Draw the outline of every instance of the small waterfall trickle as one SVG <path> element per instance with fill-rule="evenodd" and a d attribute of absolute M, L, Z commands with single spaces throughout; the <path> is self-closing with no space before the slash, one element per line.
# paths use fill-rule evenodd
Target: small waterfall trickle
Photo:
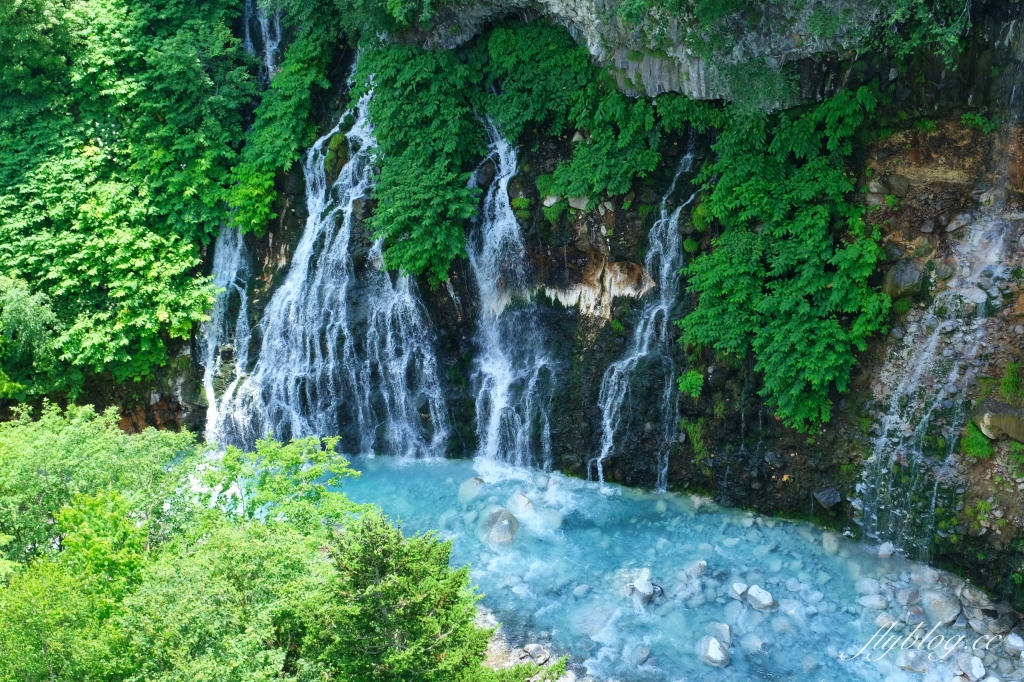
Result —
<path fill-rule="evenodd" d="M 261 322 L 262 346 L 254 371 L 223 410 L 220 431 L 227 442 L 246 447 L 269 432 L 280 439 L 341 434 L 345 430 L 358 434 L 358 443 L 343 442 L 345 450 L 367 453 L 382 451 L 398 455 L 441 454 L 449 429 L 428 320 L 411 281 L 383 271 L 379 245 L 373 247 L 367 285 L 358 283 L 350 251 L 352 234 L 359 210 L 371 190 L 373 155 L 376 143 L 368 117 L 368 96 L 358 103 L 354 123 L 345 135 L 349 149 L 348 160 L 330 186 L 325 165 L 329 140 L 339 131 L 348 114 L 308 150 L 303 159 L 308 217 L 284 281 L 269 302 Z M 367 327 L 360 326 L 365 311 Z"/>
<path fill-rule="evenodd" d="M 218 429 L 221 422 L 219 402 L 230 402 L 247 369 L 251 334 L 248 316 L 248 281 L 251 274 L 243 236 L 236 229 L 223 227 L 215 243 L 213 269 L 214 285 L 219 291 L 208 320 L 202 326 L 200 336 L 201 356 L 200 363 L 204 370 L 202 383 L 208 406 L 206 440 L 215 443 L 221 438 Z M 224 360 L 228 354 L 231 360 L 229 378 L 225 378 Z M 218 391 L 216 386 L 227 380 L 227 384 Z M 233 315 L 235 324 L 230 324 Z"/>
<path fill-rule="evenodd" d="M 262 53 L 263 65 L 259 75 L 264 87 L 268 84 L 276 70 L 279 50 L 282 34 L 281 17 L 279 11 L 273 11 L 269 16 L 258 0 L 246 0 L 243 12 L 243 46 L 247 53 L 257 55 L 257 46 L 254 40 L 253 31 L 254 24 L 258 31 L 259 49 Z"/>
<path fill-rule="evenodd" d="M 1002 307 L 999 283 L 1011 280 L 1010 267 L 1006 264 L 1012 227 L 1009 220 L 1021 218 L 1019 214 L 1007 214 L 1005 205 L 1008 158 L 1005 154 L 995 187 L 981 196 L 984 207 L 973 217 L 963 237 L 950 235 L 947 239 L 959 268 L 926 310 L 910 312 L 905 338 L 889 351 L 875 394 L 887 404 L 881 421 L 852 504 L 865 535 L 876 541 L 891 541 L 896 548 L 920 560 L 928 561 L 936 528 L 935 514 L 941 481 L 952 477 L 957 442 L 969 416 L 966 401 L 966 390 L 975 383 L 985 348 L 991 316 Z M 1019 115 L 1015 88 L 1009 102 L 1011 115 L 1004 126 L 1000 148 L 1011 149 Z M 940 434 L 946 445 L 942 452 L 928 451 L 928 434 Z"/>
<path fill-rule="evenodd" d="M 485 194 L 481 215 L 475 222 L 468 250 L 470 266 L 480 294 L 475 366 L 473 384 L 476 390 L 476 425 L 480 456 L 519 466 L 536 465 L 551 469 L 550 405 L 556 366 L 547 348 L 544 334 L 538 323 L 538 310 L 529 290 L 527 255 L 521 229 L 508 198 L 508 181 L 518 172 L 516 149 L 502 138 L 492 123 L 485 122 L 490 141 L 488 160 L 496 165 L 496 174 Z"/>
<path fill-rule="evenodd" d="M 615 451 L 616 433 L 622 424 L 623 410 L 630 393 L 630 385 L 640 363 L 656 363 L 662 380 L 658 409 L 660 420 L 656 436 L 657 490 L 667 490 L 668 455 L 677 433 L 676 407 L 678 398 L 676 383 L 677 368 L 669 352 L 672 342 L 669 332 L 671 314 L 679 299 L 679 271 L 683 265 L 684 256 L 679 221 L 682 210 L 696 198 L 696 192 L 672 211 L 668 205 L 680 177 L 692 170 L 694 154 L 692 147 L 681 161 L 671 183 L 660 204 L 659 216 L 649 232 L 649 246 L 645 259 L 645 268 L 655 279 L 657 291 L 648 297 L 637 321 L 625 356 L 610 365 L 602 378 L 598 402 L 602 414 L 601 451 L 588 465 L 588 477 L 604 482 L 603 462 Z"/>

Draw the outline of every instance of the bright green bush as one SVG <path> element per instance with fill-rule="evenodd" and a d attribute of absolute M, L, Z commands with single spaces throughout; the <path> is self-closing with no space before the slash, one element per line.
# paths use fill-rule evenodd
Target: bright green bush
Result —
<path fill-rule="evenodd" d="M 780 114 L 776 122 L 748 110 L 733 110 L 713 149 L 718 157 L 700 172 L 706 191 L 702 205 L 723 228 L 711 251 L 693 260 L 685 269 L 690 289 L 701 295 L 697 308 L 680 322 L 686 343 L 712 347 L 725 354 L 743 356 L 752 351 L 765 382 L 761 393 L 786 424 L 807 431 L 830 419 L 829 390 L 846 391 L 856 349 L 864 350 L 867 337 L 883 327 L 890 300 L 867 283 L 880 255 L 877 232 L 864 225 L 862 209 L 848 200 L 854 188 L 843 162 L 852 151 L 851 138 L 876 103 L 870 92 L 864 88 L 855 92 L 845 91 L 806 111 Z M 836 226 L 842 226 L 842 239 L 834 237 Z"/>
<path fill-rule="evenodd" d="M 271 682 L 277 680 L 418 680 L 496 682 L 553 681 L 565 666 L 540 669 L 530 664 L 493 672 L 482 665 L 490 632 L 475 626 L 477 596 L 469 584 L 469 567 L 450 569 L 451 544 L 431 534 L 406 538 L 377 511 L 352 503 L 336 487 L 352 473 L 333 440 L 259 441 L 253 454 L 229 449 L 223 457 L 197 456 L 193 436 L 152 430 L 130 436 L 117 430 L 114 411 L 98 416 L 89 408 L 45 409 L 39 422 L 23 417 L 0 427 L 0 545 L 12 559 L 0 559 L 0 674 L 2 682 L 47 682 L 51 680 L 147 680 L 155 682 Z"/>
<path fill-rule="evenodd" d="M 695 399 L 699 397 L 703 389 L 704 381 L 704 377 L 702 372 L 696 369 L 690 369 L 678 377 L 677 381 L 679 389 L 681 392 Z"/>
<path fill-rule="evenodd" d="M 108 370 L 119 380 L 143 377 L 167 360 L 166 339 L 187 337 L 212 301 L 208 281 L 197 276 L 200 243 L 208 241 L 227 216 L 225 202 L 244 127 L 244 109 L 256 91 L 247 58 L 229 29 L 241 9 L 238 0 L 221 0 L 200 4 L 179 0 L 75 0 L 33 0 L 0 8 L 0 177 L 0 255 L 7 275 L 25 282 L 31 295 L 46 294 L 49 313 L 40 313 L 53 340 L 46 357 L 1 358 L 3 372 L 21 387 L 4 393 L 22 398 L 79 384 L 83 375 Z M 18 334 L 8 318 L 6 334 Z"/>
<path fill-rule="evenodd" d="M 994 447 L 992 443 L 973 422 L 969 422 L 967 426 L 967 431 L 960 443 L 960 452 L 965 455 L 973 458 L 982 459 L 989 459 L 994 453 Z"/>

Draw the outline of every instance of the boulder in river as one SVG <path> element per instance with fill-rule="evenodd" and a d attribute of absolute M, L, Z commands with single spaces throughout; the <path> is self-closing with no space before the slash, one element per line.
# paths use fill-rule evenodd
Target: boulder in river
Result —
<path fill-rule="evenodd" d="M 717 639 L 710 635 L 706 635 L 698 642 L 697 649 L 697 655 L 706 663 L 715 667 L 727 667 L 730 661 L 730 656 L 728 648 Z"/>
<path fill-rule="evenodd" d="M 837 554 L 840 548 L 839 537 L 834 533 L 827 531 L 822 534 L 822 546 L 826 556 L 833 556 Z"/>
<path fill-rule="evenodd" d="M 493 545 L 507 545 L 512 542 L 519 527 L 519 523 L 515 516 L 505 508 L 496 506 L 487 510 L 481 517 L 480 531 L 484 541 Z"/>
<path fill-rule="evenodd" d="M 484 482 L 480 477 L 473 477 L 462 483 L 459 487 L 458 494 L 458 498 L 461 503 L 467 503 L 476 498 L 479 494 Z"/>
<path fill-rule="evenodd" d="M 772 595 L 767 591 L 757 585 L 753 585 L 747 591 L 745 596 L 748 603 L 755 609 L 761 611 L 771 610 L 775 605 L 775 601 Z"/>
<path fill-rule="evenodd" d="M 961 610 L 961 604 L 957 597 L 947 592 L 938 590 L 925 590 L 920 593 L 921 603 L 929 622 L 947 625 L 955 621 Z"/>

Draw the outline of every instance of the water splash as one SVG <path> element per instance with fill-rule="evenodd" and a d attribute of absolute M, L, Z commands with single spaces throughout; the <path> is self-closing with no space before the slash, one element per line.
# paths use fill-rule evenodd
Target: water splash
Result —
<path fill-rule="evenodd" d="M 661 201 L 659 216 L 649 232 L 649 246 L 645 259 L 645 268 L 656 279 L 656 292 L 647 298 L 635 327 L 625 356 L 608 367 L 602 379 L 598 402 L 602 414 L 601 451 L 588 465 L 588 478 L 604 481 L 603 463 L 615 451 L 616 435 L 623 422 L 623 408 L 629 396 L 631 383 L 641 362 L 657 367 L 656 371 L 662 382 L 660 399 L 657 405 L 661 422 L 656 426 L 657 489 L 662 492 L 667 488 L 668 454 L 677 434 L 676 411 L 678 392 L 675 382 L 678 371 L 669 351 L 672 341 L 669 335 L 670 316 L 679 299 L 679 272 L 684 259 L 679 221 L 683 209 L 695 199 L 696 192 L 674 210 L 670 210 L 669 201 L 681 176 L 691 171 L 694 157 L 692 148 L 681 160 L 671 184 Z"/>
<path fill-rule="evenodd" d="M 282 32 L 280 11 L 275 9 L 268 15 L 264 7 L 260 5 L 259 0 L 246 0 L 243 12 L 243 47 L 248 54 L 257 55 L 257 46 L 254 40 L 253 31 L 254 24 L 258 32 L 259 48 L 262 52 L 263 66 L 259 75 L 262 84 L 266 86 L 276 71 Z"/>
<path fill-rule="evenodd" d="M 217 431 L 221 422 L 219 402 L 230 402 L 247 369 L 251 334 L 248 316 L 248 300 L 247 285 L 251 274 L 243 236 L 236 229 L 223 227 L 215 243 L 213 268 L 214 286 L 221 292 L 216 296 L 210 316 L 201 328 L 200 343 L 202 353 L 200 364 L 204 369 L 202 382 L 208 407 L 206 441 L 217 442 L 222 435 Z M 224 366 L 225 355 L 231 358 L 230 371 Z M 217 386 L 227 380 L 228 384 L 218 391 Z M 235 321 L 232 329 L 229 325 L 233 314 Z"/>
<path fill-rule="evenodd" d="M 485 193 L 481 216 L 476 220 L 468 250 L 470 266 L 480 294 L 476 343 L 478 349 L 473 380 L 476 391 L 476 426 L 480 456 L 519 466 L 538 465 L 548 470 L 551 466 L 550 407 L 556 365 L 547 348 L 545 336 L 538 323 L 539 311 L 530 293 L 526 251 L 520 226 L 510 204 L 508 182 L 518 172 L 516 149 L 502 138 L 492 123 L 484 122 L 490 140 L 488 160 L 495 164 L 497 174 Z"/>

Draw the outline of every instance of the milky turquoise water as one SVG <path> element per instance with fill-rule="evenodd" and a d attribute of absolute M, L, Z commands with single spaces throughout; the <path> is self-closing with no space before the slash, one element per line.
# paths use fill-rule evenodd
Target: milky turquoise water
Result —
<path fill-rule="evenodd" d="M 406 460 L 358 457 L 352 462 L 363 476 L 344 485 L 345 492 L 355 501 L 376 503 L 409 534 L 434 529 L 454 541 L 453 564 L 472 564 L 472 580 L 485 596 L 481 602 L 502 624 L 506 638 L 515 646 L 539 641 L 557 654 L 568 654 L 578 675 L 590 675 L 599 680 L 798 680 L 803 681 L 884 680 L 949 680 L 952 668 L 945 663 L 934 665 L 927 675 L 901 671 L 892 654 L 878 663 L 839 660 L 840 651 L 855 653 L 878 628 L 873 623 L 879 613 L 858 607 L 854 581 L 863 577 L 907 578 L 919 567 L 895 558 L 878 559 L 876 550 L 845 542 L 834 556 L 826 556 L 820 529 L 723 507 L 696 496 L 652 493 L 470 460 Z M 731 662 L 725 669 L 710 667 L 695 655 L 695 645 L 715 621 L 732 626 Z M 521 524 L 511 545 L 491 546 L 481 538 L 480 517 L 496 504 L 509 509 Z M 764 586 L 780 604 L 777 610 L 764 614 L 726 594 L 736 581 Z M 639 611 L 624 590 L 645 568 L 665 593 Z M 699 583 L 685 580 L 684 569 L 700 558 L 708 563 Z M 460 486 L 475 476 L 484 483 L 466 485 L 460 502 Z"/>

